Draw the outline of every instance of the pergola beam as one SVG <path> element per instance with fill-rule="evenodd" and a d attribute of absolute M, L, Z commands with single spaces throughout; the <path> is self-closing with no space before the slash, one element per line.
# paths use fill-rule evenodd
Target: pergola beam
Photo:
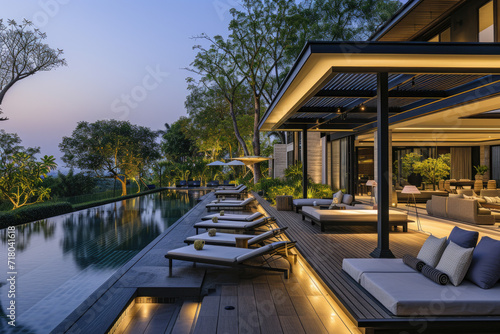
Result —
<path fill-rule="evenodd" d="M 369 99 L 373 98 L 377 95 L 375 90 L 327 90 L 323 89 L 318 92 L 314 97 L 326 97 L 349 98 L 356 98 Z M 416 90 L 410 91 L 390 90 L 388 96 L 390 98 L 397 98 L 420 99 L 438 99 L 445 98 L 449 96 L 446 91 L 420 91 Z"/>

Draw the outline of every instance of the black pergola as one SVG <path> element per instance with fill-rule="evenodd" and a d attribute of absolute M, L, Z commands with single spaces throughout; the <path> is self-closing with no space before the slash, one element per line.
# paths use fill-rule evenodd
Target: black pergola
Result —
<path fill-rule="evenodd" d="M 378 244 L 372 255 L 376 257 L 392 257 L 389 247 L 389 198 L 391 183 L 389 177 L 389 125 L 493 97 L 500 94 L 500 45 L 483 43 L 376 42 L 309 42 L 304 48 L 262 119 L 260 126 L 260 131 L 300 131 L 304 132 L 303 151 L 307 151 L 307 131 L 317 131 L 329 134 L 331 140 L 375 130 L 377 134 L 377 150 Z M 307 176 L 307 154 L 304 154 L 303 167 Z M 307 196 L 307 177 L 304 177 L 304 196 Z"/>

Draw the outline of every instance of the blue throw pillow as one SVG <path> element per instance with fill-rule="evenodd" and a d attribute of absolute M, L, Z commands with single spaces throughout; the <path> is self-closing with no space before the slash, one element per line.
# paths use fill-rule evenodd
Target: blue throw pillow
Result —
<path fill-rule="evenodd" d="M 479 232 L 464 230 L 455 226 L 451 232 L 447 240 L 448 244 L 451 241 L 463 248 L 472 248 L 476 246 L 478 240 Z"/>
<path fill-rule="evenodd" d="M 492 288 L 500 278 L 500 241 L 484 236 L 474 250 L 471 264 L 468 271 L 466 278 L 481 288 L 486 289 Z"/>

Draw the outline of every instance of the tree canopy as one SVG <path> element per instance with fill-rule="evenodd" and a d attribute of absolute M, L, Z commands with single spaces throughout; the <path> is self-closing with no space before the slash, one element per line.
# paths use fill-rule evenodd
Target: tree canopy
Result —
<path fill-rule="evenodd" d="M 59 146 L 63 154 L 62 160 L 69 166 L 92 172 L 96 177 L 105 178 L 112 178 L 119 181 L 122 186 L 122 195 L 126 195 L 126 185 L 128 178 L 136 181 L 144 171 L 151 167 L 152 162 L 160 158 L 158 144 L 156 143 L 157 133 L 148 128 L 131 124 L 129 121 L 102 120 L 91 123 L 80 121 L 70 137 L 64 137 Z"/>
<path fill-rule="evenodd" d="M 25 148 L 21 145 L 21 140 L 17 134 L 7 133 L 3 130 L 0 130 L 0 197 L 6 199 L 12 204 L 14 209 L 24 206 L 41 202 L 50 197 L 50 189 L 42 186 L 43 179 L 52 170 L 56 168 L 55 157 L 46 155 L 37 162 L 35 155 L 40 152 L 40 148 Z"/>
<path fill-rule="evenodd" d="M 205 124 L 217 123 L 222 124 L 227 114 L 231 121 L 230 126 L 243 154 L 260 155 L 263 148 L 258 128 L 262 112 L 268 107 L 282 82 L 306 41 L 314 39 L 327 40 L 360 40 L 365 39 L 396 11 L 401 4 L 396 0 L 308 0 L 298 3 L 292 0 L 242 0 L 239 9 L 231 8 L 232 19 L 228 25 L 229 33 L 227 38 L 217 35 L 213 37 L 203 34 L 196 38 L 208 43 L 207 48 L 197 44 L 194 48 L 199 50 L 189 70 L 199 75 L 198 81 L 188 77 L 191 93 L 186 102 L 187 107 L 193 105 L 194 98 L 201 101 L 215 98 L 227 106 L 218 105 L 219 112 L 205 115 Z M 195 131 L 208 133 L 218 127 L 208 127 L 206 131 L 201 123 L 191 123 L 191 132 Z M 254 166 L 254 181 L 258 182 L 261 175 L 260 167 Z M 250 116 L 251 127 L 248 132 L 242 122 L 248 122 Z M 247 145 L 247 138 L 251 139 L 251 150 Z M 199 96 L 205 93 L 206 99 Z"/>
<path fill-rule="evenodd" d="M 40 71 L 49 71 L 60 66 L 66 65 L 65 59 L 61 58 L 63 50 L 51 48 L 43 42 L 47 35 L 36 28 L 33 28 L 32 22 L 25 20 L 20 24 L 13 20 L 8 20 L 6 25 L 0 18 L 0 106 L 6 94 L 15 83 Z M 0 118 L 0 120 L 5 120 L 8 118 Z"/>

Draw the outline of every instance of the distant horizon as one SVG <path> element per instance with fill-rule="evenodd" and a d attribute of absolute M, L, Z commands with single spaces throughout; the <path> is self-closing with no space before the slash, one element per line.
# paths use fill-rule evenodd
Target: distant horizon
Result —
<path fill-rule="evenodd" d="M 190 38 L 205 33 L 209 35 L 226 34 L 230 18 L 229 9 L 238 2 L 231 0 L 214 1 L 190 0 L 181 2 L 153 0 L 146 3 L 123 1 L 100 2 L 93 0 L 84 2 L 67 0 L 24 1 L 0 0 L 3 20 L 13 19 L 20 23 L 25 18 L 31 21 L 47 35 L 46 43 L 52 48 L 63 49 L 68 65 L 48 72 L 40 72 L 17 83 L 7 93 L 1 107 L 3 112 L 2 116 L 10 119 L 0 123 L 0 128 L 19 135 L 25 147 L 41 147 L 41 155 L 55 155 L 59 169 L 70 170 L 64 167 L 58 145 L 64 136 L 70 136 L 79 121 L 93 122 L 105 119 L 127 120 L 135 124 L 159 130 L 164 128 L 164 123 L 172 123 L 185 114 L 184 102 L 188 92 L 185 78 L 193 74 L 183 69 L 195 59 L 196 51 L 191 48 L 200 42 Z"/>

